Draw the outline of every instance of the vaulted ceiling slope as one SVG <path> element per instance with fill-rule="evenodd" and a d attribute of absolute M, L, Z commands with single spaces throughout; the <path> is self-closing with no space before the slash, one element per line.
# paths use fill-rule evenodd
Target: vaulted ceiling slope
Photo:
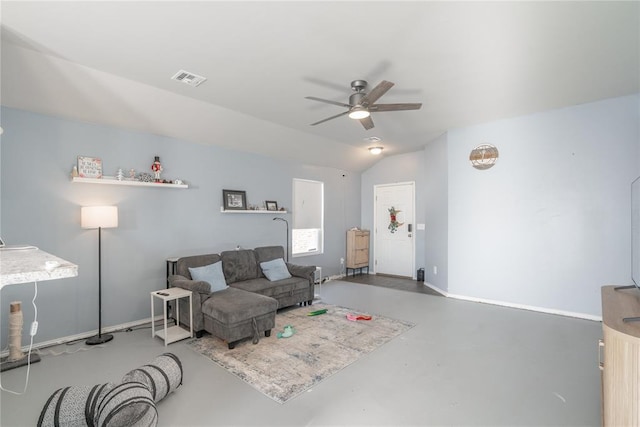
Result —
<path fill-rule="evenodd" d="M 362 171 L 377 159 L 367 153 L 365 137 L 381 137 L 387 155 L 416 151 L 448 129 L 640 92 L 640 10 L 638 2 L 433 2 L 218 1 L 58 2 L 3 1 L 1 5 L 2 69 L 1 103 L 11 107 L 144 131 L 205 144 L 212 144 L 340 169 Z M 421 110 L 373 113 L 375 128 L 366 131 L 358 122 L 344 116 L 316 126 L 309 124 L 343 111 L 340 107 L 304 99 L 306 95 L 347 103 L 351 80 L 366 79 L 372 87 L 384 79 L 396 83 L 380 102 L 422 102 Z M 170 79 L 178 70 L 186 70 L 209 79 L 196 88 Z"/>

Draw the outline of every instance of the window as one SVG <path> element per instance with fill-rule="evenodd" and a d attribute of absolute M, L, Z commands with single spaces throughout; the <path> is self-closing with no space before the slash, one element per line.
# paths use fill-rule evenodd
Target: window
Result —
<path fill-rule="evenodd" d="M 292 251 L 292 256 L 314 255 L 323 253 L 323 239 L 324 235 L 323 231 L 324 209 L 324 185 L 322 182 L 298 179 L 293 179 L 293 202 Z"/>

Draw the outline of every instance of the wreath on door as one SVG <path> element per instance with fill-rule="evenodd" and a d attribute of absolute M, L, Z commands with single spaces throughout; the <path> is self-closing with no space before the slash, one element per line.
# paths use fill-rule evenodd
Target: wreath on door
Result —
<path fill-rule="evenodd" d="M 397 231 L 398 227 L 402 226 L 404 223 L 399 223 L 397 220 L 397 214 L 402 211 L 395 209 L 392 205 L 392 207 L 388 209 L 390 216 L 390 223 L 388 227 L 391 233 L 395 233 Z"/>

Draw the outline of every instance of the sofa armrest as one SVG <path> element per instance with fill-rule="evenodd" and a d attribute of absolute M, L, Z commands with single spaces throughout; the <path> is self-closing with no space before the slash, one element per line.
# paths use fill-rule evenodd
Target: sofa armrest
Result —
<path fill-rule="evenodd" d="M 187 279 L 186 277 L 179 275 L 173 275 L 168 278 L 170 286 L 174 287 L 178 287 L 203 294 L 210 295 L 210 284 L 205 281 L 198 281 Z"/>
<path fill-rule="evenodd" d="M 192 319 L 191 319 L 194 332 L 201 332 L 204 328 L 204 320 L 202 310 L 202 304 L 211 296 L 209 283 L 204 281 L 194 281 L 180 275 L 171 275 L 168 280 L 171 287 L 178 287 L 192 291 L 192 297 L 191 299 L 192 303 Z M 180 310 L 180 318 L 184 324 L 188 322 L 188 310 Z M 184 300 L 179 300 L 176 304 L 189 304 Z"/>
<path fill-rule="evenodd" d="M 294 276 L 308 279 L 312 284 L 314 280 L 314 275 L 316 270 L 316 266 L 303 266 L 287 263 L 287 267 L 291 275 Z"/>

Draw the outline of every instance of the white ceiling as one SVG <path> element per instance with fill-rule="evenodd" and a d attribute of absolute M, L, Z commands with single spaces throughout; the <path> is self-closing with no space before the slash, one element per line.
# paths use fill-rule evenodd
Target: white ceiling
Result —
<path fill-rule="evenodd" d="M 387 155 L 416 151 L 448 129 L 640 92 L 640 2 L 424 2 L 224 1 L 57 2 L 1 1 L 2 34 L 2 105 L 141 131 L 358 172 L 378 159 L 368 154 L 364 137 L 381 137 Z M 366 79 L 372 87 L 384 79 L 397 83 L 378 103 L 423 102 L 421 111 L 373 113 L 375 128 L 369 131 L 345 116 L 313 127 L 308 124 L 344 111 L 339 107 L 307 100 L 308 95 L 347 103 L 352 79 Z M 181 68 L 209 78 L 197 89 L 169 79 Z"/>

